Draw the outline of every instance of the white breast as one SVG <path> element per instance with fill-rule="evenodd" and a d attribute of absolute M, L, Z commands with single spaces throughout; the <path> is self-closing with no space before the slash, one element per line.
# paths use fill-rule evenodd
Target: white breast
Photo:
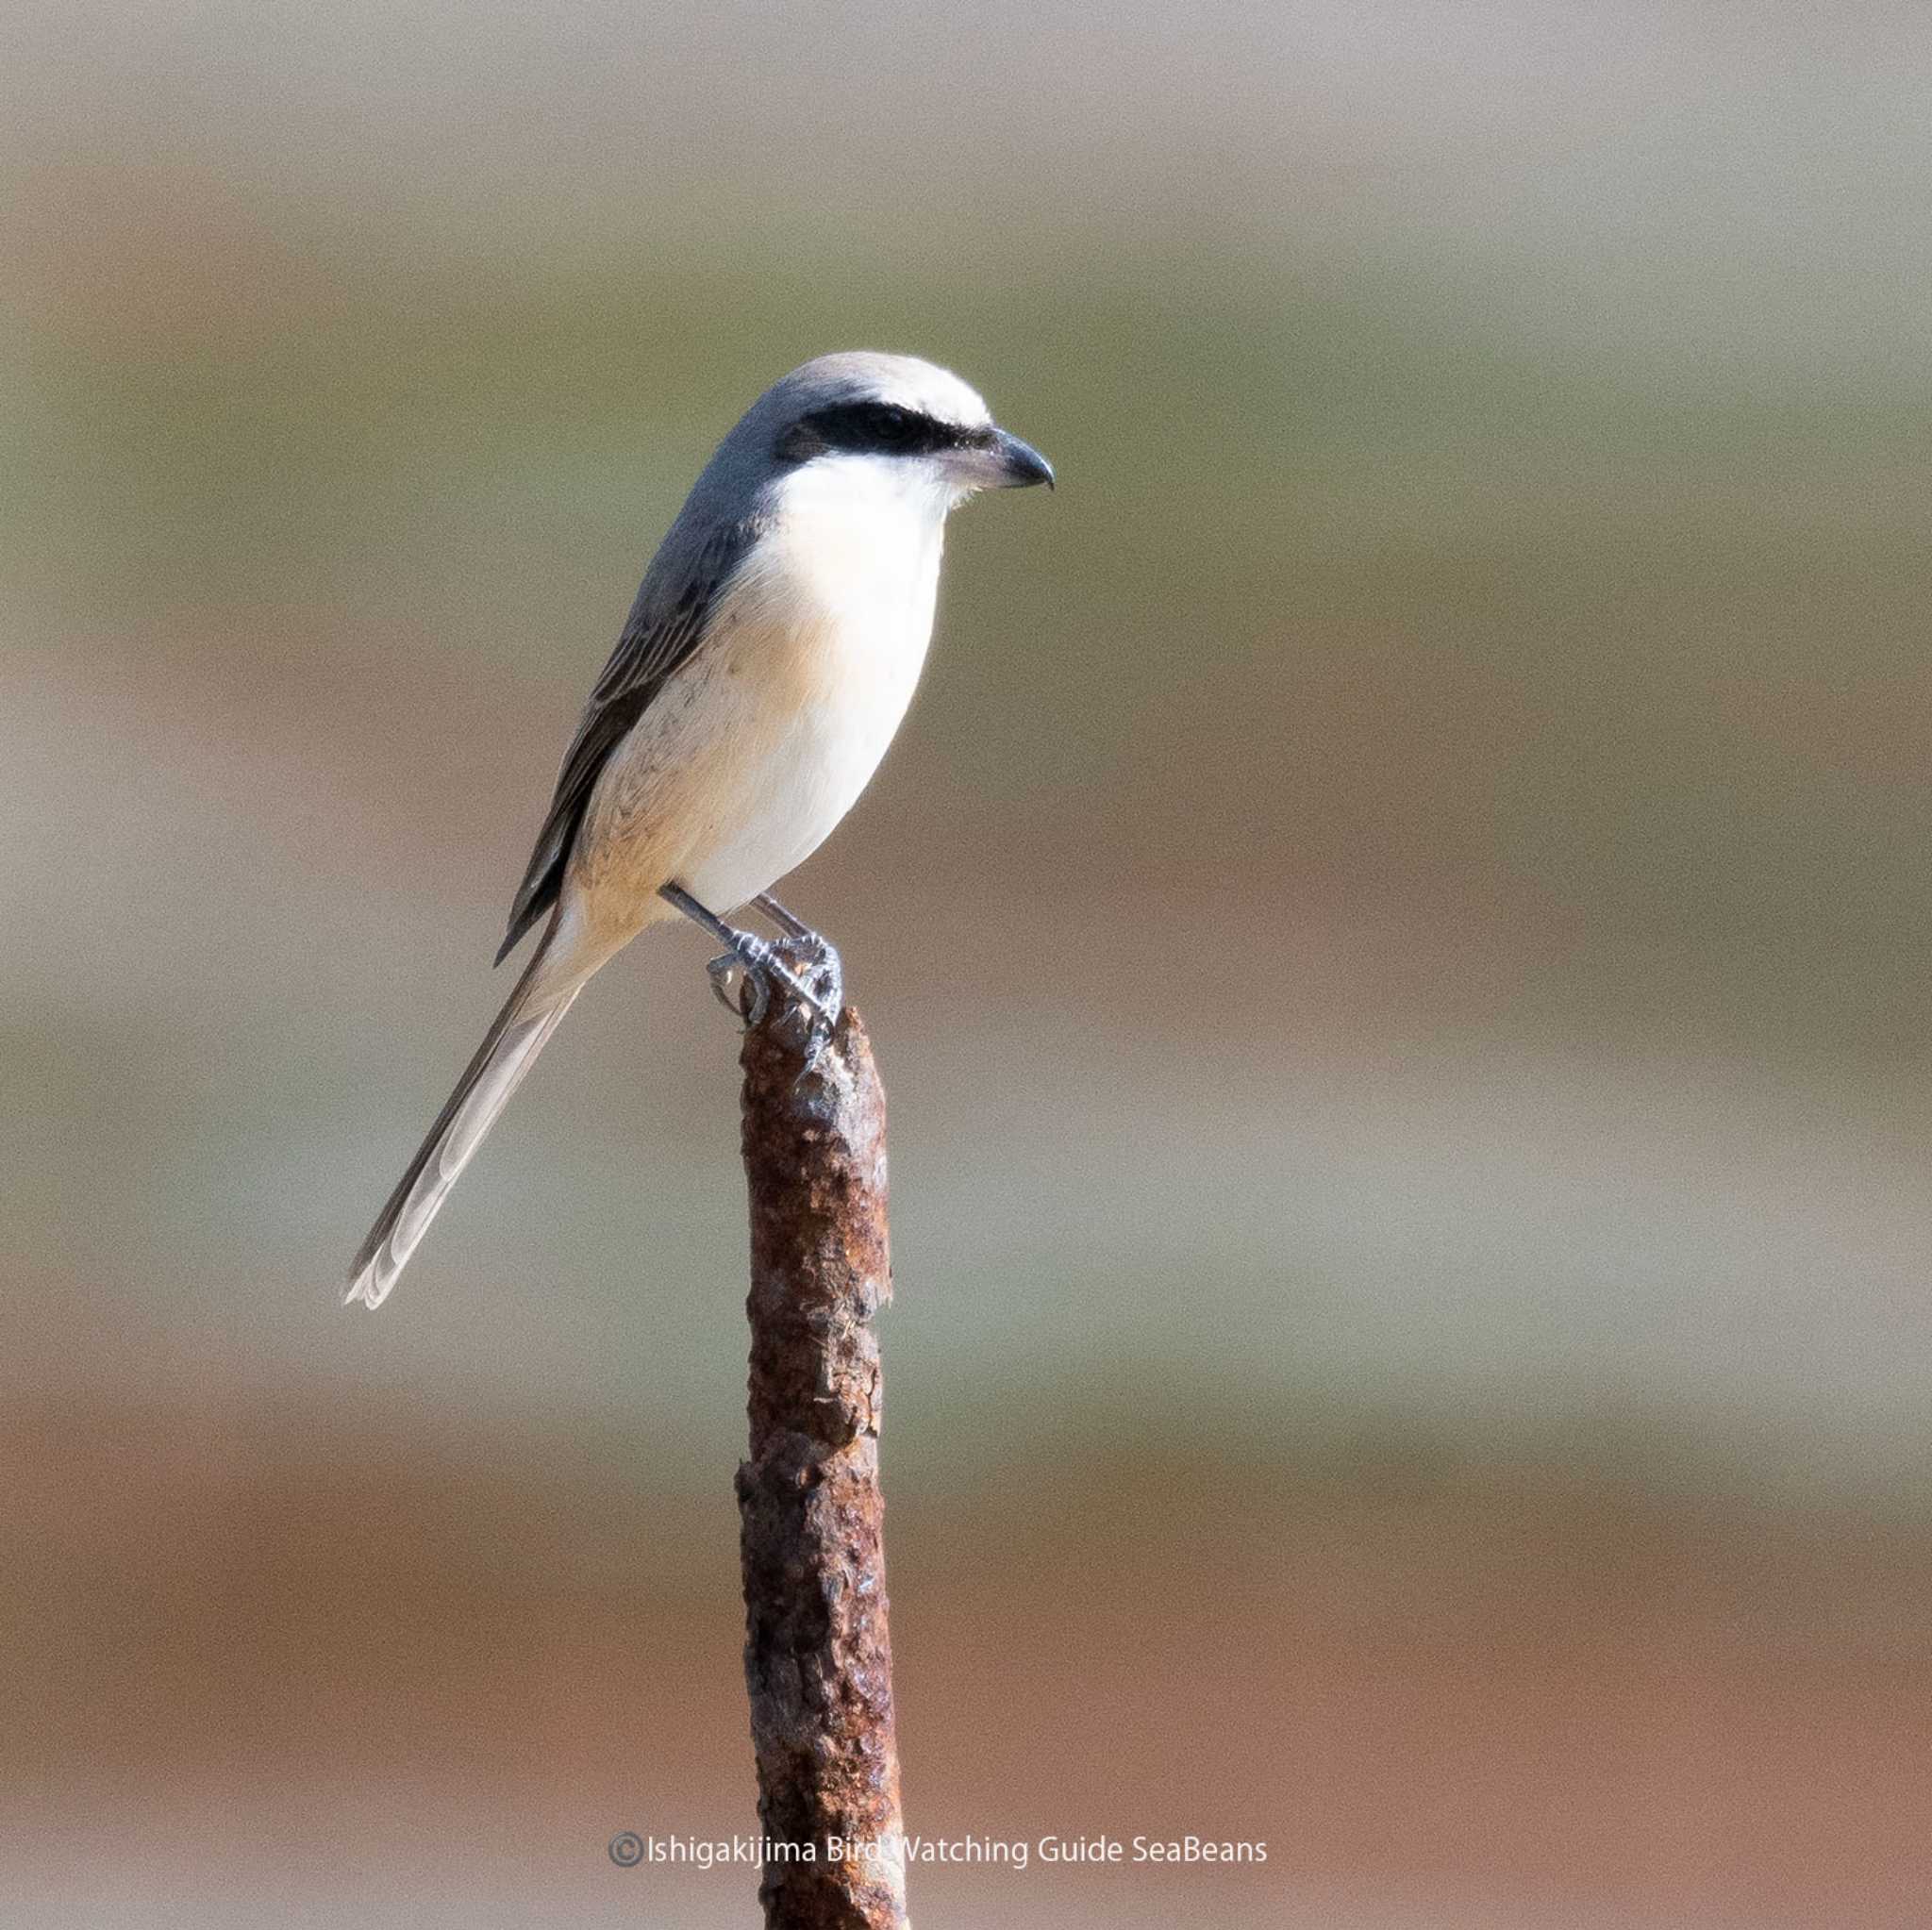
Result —
<path fill-rule="evenodd" d="M 719 620 L 728 620 L 711 681 L 729 681 L 745 747 L 712 831 L 684 867 L 686 882 L 700 901 L 723 912 L 769 888 L 815 850 L 847 812 L 874 772 L 908 709 L 926 653 L 934 616 L 945 501 L 897 464 L 859 458 L 809 465 L 787 480 L 776 521 Z"/>

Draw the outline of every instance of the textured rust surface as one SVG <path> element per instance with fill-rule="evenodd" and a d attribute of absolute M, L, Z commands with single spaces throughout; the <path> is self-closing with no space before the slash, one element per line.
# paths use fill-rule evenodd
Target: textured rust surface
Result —
<path fill-rule="evenodd" d="M 745 1036 L 742 1137 L 751 1220 L 749 1456 L 738 1472 L 747 1635 L 745 1661 L 766 1859 L 760 1892 L 767 1925 L 791 1930 L 882 1930 L 907 1922 L 878 1460 L 881 1366 L 872 1318 L 890 1295 L 883 1094 L 862 1026 L 848 1008 L 818 1067 L 805 1076 L 794 1026 L 781 1011 Z M 880 1846 L 884 1855 L 831 1857 L 832 1844 Z M 811 1847 L 813 1859 L 773 1854 L 772 1844 Z"/>

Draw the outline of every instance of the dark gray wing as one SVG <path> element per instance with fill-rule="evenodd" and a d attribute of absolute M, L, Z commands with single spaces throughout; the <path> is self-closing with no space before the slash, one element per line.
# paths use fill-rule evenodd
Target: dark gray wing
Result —
<path fill-rule="evenodd" d="M 560 771 L 555 792 L 510 913 L 507 936 L 495 958 L 498 964 L 557 901 L 571 850 L 596 782 L 608 757 L 642 715 L 666 681 L 698 648 L 718 596 L 738 571 L 759 530 L 758 521 L 750 518 L 716 528 L 685 568 L 673 565 L 675 531 L 645 577 L 621 637 L 593 690 Z"/>

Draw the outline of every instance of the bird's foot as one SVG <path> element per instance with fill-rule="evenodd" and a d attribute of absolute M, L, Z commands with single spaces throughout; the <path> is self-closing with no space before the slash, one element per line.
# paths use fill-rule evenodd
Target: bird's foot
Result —
<path fill-rule="evenodd" d="M 768 1015 L 775 988 L 781 988 L 805 1012 L 808 1027 L 808 1064 L 814 1063 L 836 1024 L 839 1007 L 835 999 L 824 999 L 818 989 L 823 976 L 808 966 L 808 978 L 795 971 L 787 951 L 795 940 L 775 944 L 744 930 L 730 929 L 727 951 L 710 961 L 707 969 L 715 994 L 751 1028 L 760 1024 Z"/>
<path fill-rule="evenodd" d="M 766 892 L 752 902 L 787 934 L 773 947 L 809 990 L 814 1007 L 806 1055 L 807 1071 L 813 1070 L 826 1047 L 844 1004 L 842 964 L 837 948 L 824 937 Z"/>
<path fill-rule="evenodd" d="M 842 965 L 836 948 L 819 933 L 809 932 L 779 940 L 775 948 L 791 965 L 798 979 L 809 989 L 811 1002 L 805 1050 L 805 1073 L 813 1072 L 829 1045 L 843 1007 Z"/>
<path fill-rule="evenodd" d="M 819 933 L 806 932 L 777 941 L 774 949 L 785 959 L 810 992 L 816 1004 L 835 1019 L 842 1009 L 844 1001 L 841 959 L 836 948 Z"/>

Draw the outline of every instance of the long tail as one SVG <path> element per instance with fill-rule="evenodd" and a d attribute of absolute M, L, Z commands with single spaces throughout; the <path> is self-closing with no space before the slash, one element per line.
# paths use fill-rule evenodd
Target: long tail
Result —
<path fill-rule="evenodd" d="M 574 975 L 561 984 L 543 971 L 558 931 L 555 918 L 510 995 L 383 1209 L 353 1262 L 344 1304 L 358 1302 L 373 1309 L 382 1303 L 457 1179 L 580 990 L 584 977 Z"/>

